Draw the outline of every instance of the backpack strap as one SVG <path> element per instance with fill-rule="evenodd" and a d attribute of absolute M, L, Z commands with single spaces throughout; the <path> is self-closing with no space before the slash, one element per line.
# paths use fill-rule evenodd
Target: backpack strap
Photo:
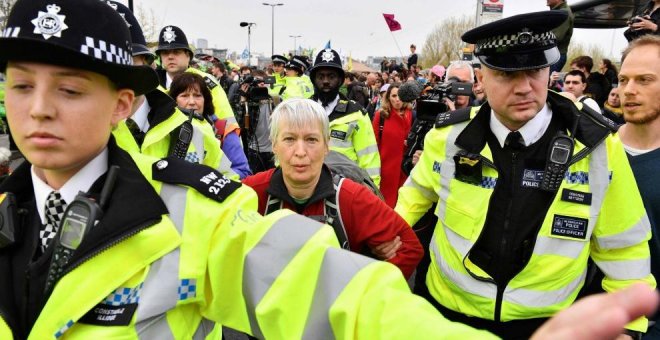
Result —
<path fill-rule="evenodd" d="M 345 227 L 341 215 L 340 207 L 337 203 L 339 200 L 339 196 L 342 184 L 343 184 L 344 178 L 338 175 L 333 175 L 333 186 L 335 190 L 335 194 L 329 198 L 324 199 L 324 214 L 326 217 L 326 223 L 332 226 L 339 241 L 341 248 L 348 250 L 350 249 L 350 245 Z"/>

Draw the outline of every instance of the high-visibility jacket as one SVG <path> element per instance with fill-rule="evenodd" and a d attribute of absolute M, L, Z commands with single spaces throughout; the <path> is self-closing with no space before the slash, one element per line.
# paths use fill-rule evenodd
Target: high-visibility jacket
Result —
<path fill-rule="evenodd" d="M 177 129 L 181 124 L 190 118 L 177 108 L 175 102 L 168 96 L 160 91 L 155 90 L 147 94 L 146 99 L 151 107 L 149 129 L 145 135 L 142 145 L 139 147 L 124 120 L 112 131 L 118 145 L 126 151 L 140 153 L 159 158 L 167 157 L 172 139 L 171 132 Z M 189 162 L 204 164 L 217 170 L 230 178 L 238 180 L 238 176 L 231 168 L 231 163 L 227 156 L 221 151 L 220 145 L 210 124 L 197 118 L 192 119 L 193 132 L 192 139 L 185 158 Z"/>
<path fill-rule="evenodd" d="M 613 135 L 600 115 L 581 112 L 569 101 L 551 92 L 548 99 L 554 115 L 566 109 L 572 117 L 580 116 L 573 160 L 557 193 L 549 207 L 534 241 L 531 255 L 525 267 L 507 283 L 498 287 L 487 273 L 470 260 L 469 253 L 482 233 L 488 212 L 491 196 L 499 178 L 489 146 L 462 139 L 464 133 L 473 136 L 486 136 L 488 123 L 467 120 L 483 114 L 490 115 L 491 108 L 486 104 L 467 113 L 466 117 L 455 117 L 451 113 L 442 115 L 425 140 L 425 150 L 406 183 L 400 190 L 398 203 L 395 209 L 411 226 L 436 202 L 437 225 L 430 246 L 431 261 L 426 281 L 430 293 L 442 306 L 465 315 L 494 320 L 495 311 L 501 307 L 500 321 L 548 317 L 572 304 L 585 281 L 589 256 L 605 274 L 602 285 L 609 292 L 618 290 L 640 280 L 655 286 L 655 281 L 650 272 L 648 240 L 651 234 L 650 225 L 622 144 L 617 135 Z M 476 154 L 483 167 L 480 184 L 471 184 L 455 178 L 458 160 L 454 156 L 461 150 Z M 646 319 L 638 319 L 626 327 L 632 330 L 646 332 Z M 566 234 L 572 228 L 582 236 L 576 238 Z"/>
<path fill-rule="evenodd" d="M 220 119 L 227 119 L 228 122 L 233 123 L 237 122 L 227 95 L 216 78 L 209 74 L 195 68 L 190 67 L 184 71 L 197 74 L 204 78 L 206 84 L 211 93 L 215 114 Z M 166 79 L 167 75 L 165 70 L 158 70 L 158 74 L 160 79 L 160 89 L 166 88 Z"/>
<path fill-rule="evenodd" d="M 286 85 L 286 76 L 282 76 L 282 74 L 278 73 L 273 73 L 273 77 L 275 78 L 275 83 L 270 85 L 269 89 L 269 93 L 272 97 L 276 97 L 280 96 L 281 93 Z"/>
<path fill-rule="evenodd" d="M 329 148 L 343 154 L 352 160 L 356 162 L 358 166 L 366 170 L 376 185 L 380 185 L 380 177 L 381 163 L 377 144 L 370 119 L 364 112 L 360 105 L 341 96 L 339 102 L 329 117 L 330 139 Z"/>
<path fill-rule="evenodd" d="M 108 158 L 111 165 L 119 165 L 120 173 L 105 213 L 98 225 L 102 238 L 86 257 L 71 267 L 57 283 L 29 333 L 28 339 L 203 339 L 213 326 L 211 320 L 261 338 L 274 339 L 316 338 L 323 339 L 397 339 L 416 335 L 429 337 L 492 338 L 491 334 L 447 321 L 424 300 L 411 294 L 399 271 L 394 266 L 339 249 L 332 228 L 285 210 L 263 217 L 256 213 L 256 196 L 248 187 L 228 188 L 237 185 L 206 167 L 180 161 L 165 163 L 143 155 L 133 154 L 134 163 L 124 151 L 110 145 Z M 0 290 L 0 339 L 13 339 L 16 314 L 5 305 L 8 292 Z M 15 187 L 17 179 L 29 185 L 30 166 L 27 162 L 2 184 L 2 189 Z M 4 250 L 0 255 L 0 269 L 6 269 L 10 252 Z M 161 182 L 158 178 L 178 182 L 184 185 Z"/>
<path fill-rule="evenodd" d="M 284 78 L 285 86 L 284 90 L 281 95 L 282 100 L 285 100 L 293 98 L 305 98 L 307 99 L 313 96 L 314 91 L 313 87 L 308 84 L 302 77 L 296 77 L 288 76 Z"/>

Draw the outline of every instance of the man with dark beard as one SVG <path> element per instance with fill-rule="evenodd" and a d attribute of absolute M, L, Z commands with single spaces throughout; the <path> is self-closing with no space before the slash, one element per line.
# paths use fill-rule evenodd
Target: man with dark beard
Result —
<path fill-rule="evenodd" d="M 331 49 L 325 49 L 317 55 L 314 65 L 310 70 L 310 74 L 314 87 L 314 94 L 313 99 L 318 101 L 324 108 L 329 117 L 330 125 L 330 149 L 341 153 L 357 163 L 359 167 L 366 170 L 376 185 L 380 184 L 380 158 L 376 141 L 369 117 L 361 106 L 355 102 L 348 99 L 339 93 L 339 88 L 344 79 L 345 75 L 339 54 Z"/>

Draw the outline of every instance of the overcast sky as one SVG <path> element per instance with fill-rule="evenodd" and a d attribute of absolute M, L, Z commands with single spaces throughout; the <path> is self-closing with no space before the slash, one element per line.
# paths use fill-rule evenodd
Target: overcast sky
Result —
<path fill-rule="evenodd" d="M 465 15 L 475 17 L 477 0 L 281 0 L 277 1 L 235 0 L 134 0 L 134 7 L 140 5 L 147 9 L 153 9 L 159 24 L 180 26 L 190 40 L 207 39 L 210 47 L 223 48 L 240 52 L 247 47 L 247 28 L 238 26 L 241 21 L 256 23 L 251 32 L 251 52 L 271 55 L 271 7 L 261 4 L 265 2 L 285 4 L 275 8 L 275 53 L 283 53 L 293 48 L 294 40 L 290 35 L 302 35 L 295 43 L 304 47 L 322 48 L 330 38 L 334 49 L 341 50 L 342 54 L 364 59 L 368 56 L 399 55 L 398 50 L 393 38 L 384 21 L 381 13 L 393 13 L 402 26 L 402 30 L 393 33 L 404 55 L 409 53 L 408 46 L 414 42 L 420 51 L 426 37 L 439 22 L 448 17 Z M 621 30 L 595 30 L 575 29 L 573 39 L 586 44 L 599 44 L 607 54 L 612 53 L 617 56 L 626 43 Z M 527 12 L 547 10 L 546 0 L 504 0 L 504 17 Z"/>

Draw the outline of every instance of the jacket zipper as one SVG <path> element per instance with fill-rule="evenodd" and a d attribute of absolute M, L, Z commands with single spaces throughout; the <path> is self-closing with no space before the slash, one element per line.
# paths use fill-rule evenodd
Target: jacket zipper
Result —
<path fill-rule="evenodd" d="M 503 261 L 503 260 L 508 258 L 504 256 L 507 251 L 508 246 L 508 237 L 510 226 L 510 222 L 513 198 L 508 203 L 501 241 L 499 269 L 500 275 L 508 264 Z M 497 283 L 497 290 L 494 317 L 494 322 L 499 322 L 501 318 L 501 312 L 504 290 L 509 281 Z M 511 182 L 511 195 L 514 195 L 516 184 L 516 174 L 517 152 L 513 152 L 511 158 L 512 167 Z"/>

